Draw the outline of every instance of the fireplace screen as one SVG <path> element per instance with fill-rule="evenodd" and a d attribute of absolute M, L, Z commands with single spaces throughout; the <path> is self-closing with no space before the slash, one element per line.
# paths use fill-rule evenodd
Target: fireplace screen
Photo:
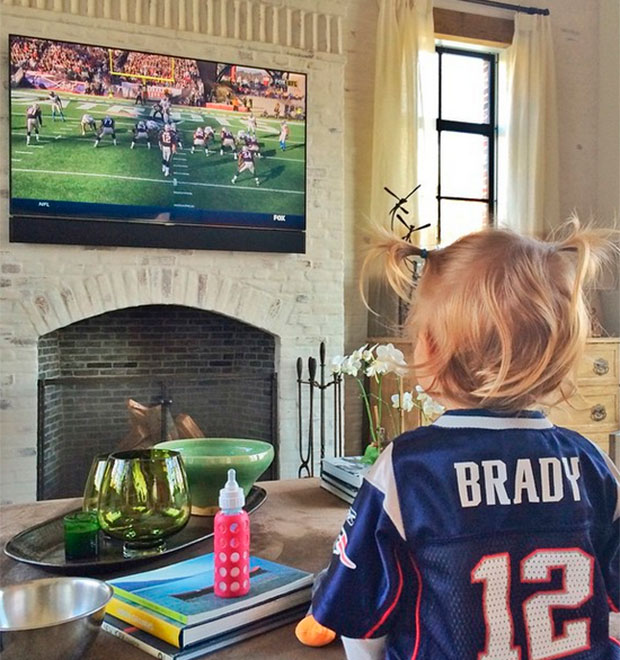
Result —
<path fill-rule="evenodd" d="M 175 437 L 234 437 L 253 438 L 273 443 L 276 459 L 262 478 L 277 478 L 277 385 L 275 369 L 275 338 L 264 331 L 221 315 L 185 307 L 166 305 L 153 305 L 111 312 L 76 323 L 41 337 L 39 344 L 38 467 L 38 500 L 81 495 L 90 464 L 95 455 Z"/>

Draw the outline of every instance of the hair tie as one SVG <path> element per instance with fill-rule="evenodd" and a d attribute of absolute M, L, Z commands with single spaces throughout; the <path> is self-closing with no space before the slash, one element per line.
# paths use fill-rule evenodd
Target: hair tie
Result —
<path fill-rule="evenodd" d="M 422 248 L 419 255 L 421 258 L 426 259 L 428 256 L 428 252 L 426 248 Z"/>

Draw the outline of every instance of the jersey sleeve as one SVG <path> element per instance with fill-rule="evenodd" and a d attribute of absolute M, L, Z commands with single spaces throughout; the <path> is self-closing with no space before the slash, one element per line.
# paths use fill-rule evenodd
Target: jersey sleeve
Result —
<path fill-rule="evenodd" d="M 610 483 L 609 491 L 613 509 L 609 538 L 604 550 L 603 555 L 600 559 L 607 590 L 610 609 L 615 612 L 620 612 L 620 473 L 609 457 L 603 454 L 610 473 L 609 477 Z"/>
<path fill-rule="evenodd" d="M 383 453 L 368 475 L 350 509 L 333 549 L 333 556 L 326 575 L 319 585 L 313 597 L 312 612 L 317 621 L 344 637 L 359 639 L 371 639 L 383 637 L 389 632 L 394 623 L 404 586 L 407 582 L 407 593 L 411 591 L 410 563 L 406 550 L 392 466 L 391 444 Z"/>

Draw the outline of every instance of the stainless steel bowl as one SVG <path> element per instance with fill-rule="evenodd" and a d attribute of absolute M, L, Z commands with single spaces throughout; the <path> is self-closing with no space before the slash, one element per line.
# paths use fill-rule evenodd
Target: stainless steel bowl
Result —
<path fill-rule="evenodd" d="M 114 591 L 104 582 L 90 578 L 68 577 L 59 578 L 55 577 L 35 580 L 0 588 L 0 657 L 4 660 L 82 660 L 99 632 L 105 609 Z"/>

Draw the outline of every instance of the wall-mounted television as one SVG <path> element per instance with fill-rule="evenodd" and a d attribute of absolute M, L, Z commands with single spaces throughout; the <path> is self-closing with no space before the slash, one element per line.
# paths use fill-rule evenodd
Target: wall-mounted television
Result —
<path fill-rule="evenodd" d="M 10 240 L 14 242 L 286 252 L 304 252 L 306 220 L 306 75 L 289 71 L 196 59 L 10 34 Z"/>

